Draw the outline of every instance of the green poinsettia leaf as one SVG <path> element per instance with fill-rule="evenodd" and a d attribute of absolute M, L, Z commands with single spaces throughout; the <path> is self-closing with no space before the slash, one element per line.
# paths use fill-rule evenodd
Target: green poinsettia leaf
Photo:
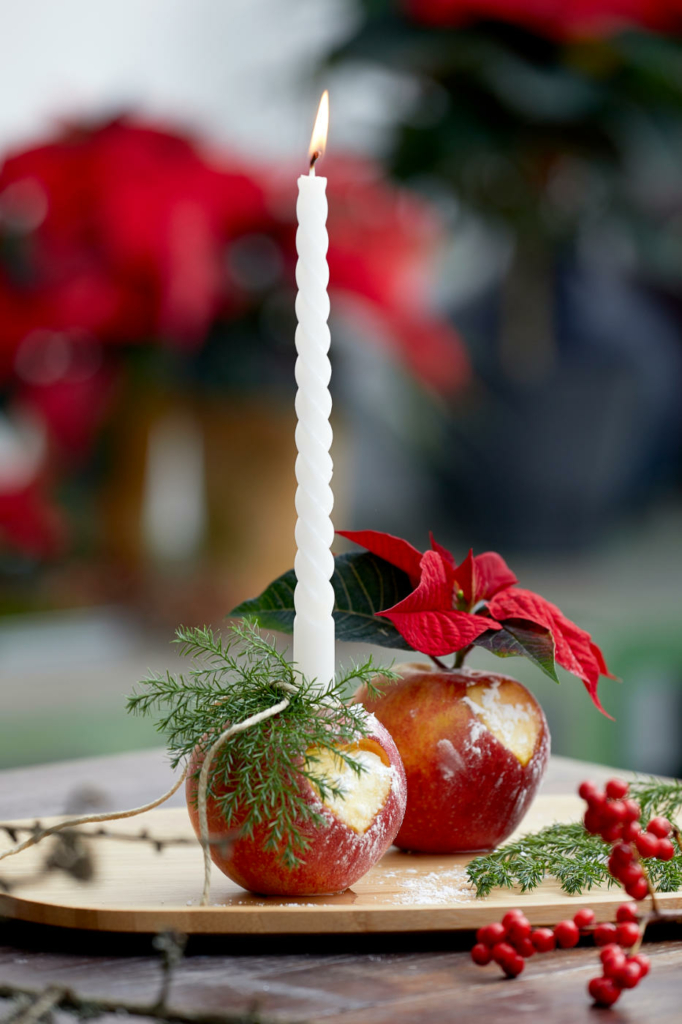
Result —
<path fill-rule="evenodd" d="M 522 656 L 528 658 L 553 680 L 558 683 L 555 665 L 555 642 L 550 630 L 528 620 L 518 619 L 507 619 L 502 624 L 502 629 L 488 631 L 473 641 L 474 645 L 484 648 L 499 657 L 509 657 Z"/>
<path fill-rule="evenodd" d="M 410 645 L 387 619 L 376 617 L 375 613 L 391 607 L 405 598 L 413 589 L 407 574 L 379 557 L 367 552 L 340 555 L 335 557 L 335 570 L 331 581 L 335 594 L 334 616 L 337 640 L 372 643 L 381 646 L 406 650 L 413 650 Z M 291 570 L 272 582 L 261 595 L 237 605 L 230 615 L 253 618 L 261 628 L 292 633 L 295 610 L 294 606 L 295 572 Z"/>

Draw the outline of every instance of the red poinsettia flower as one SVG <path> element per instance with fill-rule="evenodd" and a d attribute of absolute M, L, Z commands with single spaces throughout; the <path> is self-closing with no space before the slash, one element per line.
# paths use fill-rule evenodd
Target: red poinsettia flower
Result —
<path fill-rule="evenodd" d="M 639 28 L 662 33 L 672 33 L 679 30 L 682 24 L 682 5 L 679 0 L 404 0 L 403 6 L 416 21 L 436 27 L 456 27 L 479 21 L 498 21 L 520 25 L 541 35 L 560 40 L 605 37 L 627 29 Z"/>
<path fill-rule="evenodd" d="M 48 499 L 40 482 L 35 482 L 15 491 L 5 491 L 0 489 L 0 553 L 6 545 L 15 551 L 36 559 L 46 559 L 57 555 L 63 547 L 65 533 L 63 520 Z"/>
<path fill-rule="evenodd" d="M 431 549 L 423 554 L 406 541 L 388 534 L 372 531 L 347 532 L 339 530 L 340 534 L 405 572 L 415 586 L 414 591 L 393 607 L 381 610 L 377 615 L 387 618 L 414 649 L 428 655 L 441 656 L 460 651 L 468 647 L 486 634 L 501 630 L 506 626 L 547 630 L 553 642 L 555 659 L 562 667 L 582 680 L 596 707 L 606 715 L 597 694 L 600 675 L 611 676 L 602 653 L 588 633 L 566 618 L 557 607 L 539 595 L 516 586 L 517 579 L 498 553 L 488 552 L 474 556 L 472 550 L 458 566 L 452 554 L 431 538 Z"/>
<path fill-rule="evenodd" d="M 16 404 L 28 409 L 46 428 L 52 453 L 60 457 L 50 480 L 87 455 L 110 410 L 114 385 L 124 372 L 123 355 L 136 345 L 153 343 L 196 351 L 205 343 L 215 323 L 226 325 L 260 307 L 269 288 L 276 294 L 287 278 L 293 291 L 295 258 L 295 175 L 238 160 L 166 130 L 127 117 L 100 124 L 67 124 L 47 142 L 7 156 L 0 166 L 0 389 Z M 376 166 L 364 161 L 336 158 L 330 168 L 330 293 L 335 310 L 352 305 L 368 325 L 367 337 L 393 349 L 419 380 L 447 395 L 466 383 L 471 372 L 466 352 L 455 329 L 433 310 L 427 266 L 441 239 L 437 219 L 425 203 L 383 180 Z M 278 270 L 270 284 L 254 285 L 235 267 L 234 253 L 252 243 L 268 251 Z M 9 544 L 18 531 L 7 529 L 3 535 Z"/>

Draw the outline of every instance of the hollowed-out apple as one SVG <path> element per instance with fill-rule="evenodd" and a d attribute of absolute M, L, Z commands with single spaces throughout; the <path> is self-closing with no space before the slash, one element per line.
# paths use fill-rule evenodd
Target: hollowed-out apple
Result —
<path fill-rule="evenodd" d="M 383 855 L 393 842 L 403 819 L 406 803 L 406 779 L 400 756 L 390 735 L 380 723 L 369 717 L 370 735 L 343 749 L 365 769 L 358 773 L 332 752 L 321 749 L 309 749 L 306 754 L 310 768 L 317 775 L 332 780 L 344 793 L 343 797 L 330 794 L 323 800 L 317 787 L 301 776 L 300 790 L 304 797 L 324 818 L 323 826 L 301 825 L 301 832 L 310 840 L 300 865 L 289 869 L 283 862 L 280 849 L 267 847 L 270 830 L 268 823 L 259 824 L 250 835 L 239 834 L 240 817 L 235 818 L 229 830 L 215 796 L 207 801 L 208 832 L 213 841 L 224 836 L 232 841 L 212 843 L 211 854 L 216 866 L 239 885 L 256 893 L 288 896 L 326 894 L 343 891 L 364 875 Z M 198 813 L 196 803 L 197 773 L 202 757 L 196 754 L 190 767 L 186 791 L 189 812 L 195 832 L 199 835 Z"/>
<path fill-rule="evenodd" d="M 549 758 L 550 736 L 543 710 L 527 689 L 510 677 L 467 669 L 443 671 L 425 664 L 400 665 L 400 680 L 386 685 L 382 696 L 372 699 L 362 687 L 355 696 L 389 730 L 399 750 L 406 771 L 408 795 L 406 813 L 395 843 L 403 849 L 436 853 L 482 851 L 494 848 L 512 833 L 526 813 L 538 789 Z"/>

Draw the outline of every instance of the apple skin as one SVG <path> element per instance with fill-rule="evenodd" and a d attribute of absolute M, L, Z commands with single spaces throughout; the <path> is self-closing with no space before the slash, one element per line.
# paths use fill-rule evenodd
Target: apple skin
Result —
<path fill-rule="evenodd" d="M 467 669 L 442 671 L 425 664 L 406 664 L 398 667 L 401 677 L 397 682 L 385 684 L 383 695 L 372 700 L 362 686 L 355 696 L 392 734 L 403 761 L 407 778 L 408 796 L 405 818 L 394 843 L 402 849 L 434 853 L 490 851 L 506 839 L 520 823 L 534 799 L 548 763 L 551 737 L 542 708 L 526 688 L 509 677 Z M 502 695 L 527 730 L 522 760 L 488 729 L 467 694 L 485 702 Z"/>
<path fill-rule="evenodd" d="M 393 770 L 390 789 L 387 798 L 368 829 L 362 834 L 356 832 L 320 801 L 318 794 L 305 778 L 300 780 L 301 791 L 326 820 L 328 826 L 319 828 L 306 824 L 300 829 L 312 842 L 301 856 L 303 863 L 291 869 L 284 865 L 277 850 L 265 849 L 270 830 L 266 824 L 257 825 L 251 836 L 238 835 L 239 819 L 229 831 L 214 797 L 207 801 L 208 835 L 232 837 L 232 841 L 212 848 L 211 854 L 214 864 L 226 875 L 245 889 L 261 894 L 287 896 L 318 895 L 342 892 L 354 884 L 374 866 L 392 844 L 402 822 L 406 805 L 406 779 L 399 753 L 389 733 L 373 716 L 368 715 L 369 736 L 350 746 L 374 753 Z M 188 810 L 197 838 L 200 833 L 196 801 L 198 774 L 203 758 L 195 751 L 190 766 L 186 788 Z"/>

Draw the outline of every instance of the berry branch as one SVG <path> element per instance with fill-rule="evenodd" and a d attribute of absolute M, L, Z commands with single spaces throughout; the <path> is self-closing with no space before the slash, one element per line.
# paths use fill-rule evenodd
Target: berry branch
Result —
<path fill-rule="evenodd" d="M 169 799 L 179 789 L 185 778 L 187 769 L 185 768 L 180 777 L 174 783 L 170 790 L 155 800 L 143 806 L 119 812 L 110 812 L 98 814 L 92 814 L 68 819 L 45 828 L 31 830 L 32 834 L 22 842 L 16 842 L 14 846 L 7 850 L 0 852 L 0 860 L 13 856 L 64 830 L 86 824 L 124 819 L 135 816 L 156 808 Z M 17 831 L 13 826 L 9 826 L 10 836 L 13 831 Z"/>
<path fill-rule="evenodd" d="M 144 830 L 138 833 L 121 833 L 102 828 L 92 831 L 71 828 L 55 833 L 37 820 L 32 826 L 10 823 L 0 823 L 0 832 L 5 832 L 14 843 L 18 844 L 19 836 L 26 834 L 39 837 L 37 841 L 51 836 L 55 844 L 43 861 L 38 871 L 30 875 L 11 879 L 0 875 L 0 890 L 9 893 L 17 888 L 31 885 L 58 869 L 79 882 L 91 881 L 95 873 L 95 863 L 92 857 L 90 845 L 92 840 L 108 839 L 119 842 L 148 844 L 158 853 L 171 846 L 196 845 L 196 838 L 189 836 L 157 837 Z M 209 844 L 221 848 L 230 841 L 224 836 L 209 836 Z"/>
<path fill-rule="evenodd" d="M 153 1019 L 168 1024 L 266 1024 L 265 1018 L 256 1010 L 241 1013 L 176 1010 L 168 1002 L 175 970 L 183 958 L 186 937 L 173 933 L 162 933 L 154 938 L 153 945 L 161 953 L 161 980 L 157 998 L 148 1003 L 116 998 L 84 996 L 66 986 L 53 984 L 44 989 L 0 983 L 0 999 L 11 999 L 14 1005 L 2 1024 L 37 1024 L 48 1017 L 51 1010 L 57 1009 L 68 1012 L 77 1020 L 91 1019 L 111 1014 Z"/>
<path fill-rule="evenodd" d="M 663 815 L 654 816 L 642 828 L 643 808 L 663 807 L 670 816 L 678 811 L 682 788 L 678 783 L 654 783 L 639 788 L 645 793 L 641 804 L 632 797 L 637 788 L 613 778 L 602 793 L 592 782 L 583 782 L 578 791 L 587 804 L 583 824 L 568 826 L 554 826 L 528 838 L 547 847 L 548 832 L 566 855 L 567 850 L 592 850 L 597 843 L 602 847 L 599 868 L 605 863 L 609 884 L 621 884 L 633 901 L 618 906 L 615 923 L 596 924 L 594 912 L 588 908 L 578 911 L 571 920 L 560 921 L 554 928 L 533 929 L 521 910 L 511 910 L 502 920 L 479 928 L 471 955 L 474 962 L 481 967 L 495 961 L 508 977 L 516 977 L 524 971 L 526 958 L 558 948 L 568 949 L 576 946 L 582 936 L 591 936 L 600 950 L 601 974 L 589 982 L 588 991 L 597 1006 L 613 1006 L 624 990 L 636 987 L 650 971 L 650 961 L 640 951 L 648 925 L 664 921 L 682 922 L 682 911 L 660 909 L 651 866 L 656 862 L 669 865 L 675 857 L 675 842 L 682 851 L 682 841 L 679 828 Z M 490 883 L 496 867 L 503 873 L 509 862 L 494 861 L 486 876 L 473 870 L 483 888 Z M 537 885 L 553 856 L 545 856 L 528 877 Z M 640 913 L 639 903 L 648 899 L 652 908 L 646 913 Z M 578 830 L 583 830 L 584 846 L 580 841 Z M 514 854 L 518 858 L 520 843 L 516 843 Z M 535 850 L 533 843 L 525 849 Z"/>
<path fill-rule="evenodd" d="M 491 853 L 471 861 L 466 870 L 478 897 L 488 896 L 495 888 L 518 888 L 523 892 L 534 890 L 547 876 L 556 878 L 564 891 L 571 895 L 578 895 L 602 885 L 614 886 L 616 881 L 609 869 L 609 849 L 598 834 L 591 834 L 579 823 L 557 823 L 504 845 Z M 659 892 L 673 892 L 682 888 L 682 848 L 675 819 L 682 811 L 682 785 L 679 781 L 661 782 L 652 779 L 634 782 L 630 787 L 631 800 L 640 804 L 644 818 L 659 817 L 668 822 L 670 832 L 677 842 L 679 853 L 670 855 L 670 841 L 655 849 L 665 850 L 665 857 L 652 859 L 654 846 L 649 839 L 643 839 L 643 858 L 649 858 L 645 866 L 653 888 Z"/>

